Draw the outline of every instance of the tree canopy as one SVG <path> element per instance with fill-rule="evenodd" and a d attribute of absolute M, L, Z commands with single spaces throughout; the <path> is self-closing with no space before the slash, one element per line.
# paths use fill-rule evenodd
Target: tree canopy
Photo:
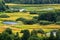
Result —
<path fill-rule="evenodd" d="M 6 6 L 4 1 L 0 0 L 0 11 L 5 11 L 7 8 L 7 6 Z"/>
<path fill-rule="evenodd" d="M 5 0 L 5 2 L 10 3 L 15 3 L 26 4 L 57 4 L 58 3 L 59 5 L 60 1 L 60 0 Z"/>

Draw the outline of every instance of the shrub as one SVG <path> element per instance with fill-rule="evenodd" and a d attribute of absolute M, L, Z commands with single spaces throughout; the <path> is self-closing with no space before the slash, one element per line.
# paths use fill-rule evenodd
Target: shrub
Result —
<path fill-rule="evenodd" d="M 31 25 L 35 23 L 34 21 L 30 20 L 26 20 L 22 23 L 26 24 Z"/>
<path fill-rule="evenodd" d="M 44 34 L 45 33 L 44 30 L 40 29 L 39 28 L 38 33 Z"/>
<path fill-rule="evenodd" d="M 30 14 L 37 14 L 37 12 L 35 11 L 30 11 Z"/>
<path fill-rule="evenodd" d="M 12 31 L 12 29 L 8 28 L 4 31 L 2 31 L 8 33 L 9 34 L 13 34 Z"/>
<path fill-rule="evenodd" d="M 30 36 L 28 40 L 41 40 L 37 35 L 33 35 L 31 36 Z"/>
<path fill-rule="evenodd" d="M 52 24 L 52 22 L 46 21 L 39 21 L 39 24 L 43 25 L 47 25 Z"/>
<path fill-rule="evenodd" d="M 60 16 L 57 16 L 56 21 L 60 21 Z"/>
<path fill-rule="evenodd" d="M 57 10 L 56 8 L 55 12 L 56 12 L 59 17 L 60 15 L 60 9 Z"/>
<path fill-rule="evenodd" d="M 55 23 L 58 25 L 60 25 L 60 21 Z"/>
<path fill-rule="evenodd" d="M 25 24 L 29 24 L 29 25 L 37 23 L 37 20 L 36 19 L 28 20 L 24 18 L 19 18 L 15 20 L 17 21 L 21 21 Z"/>
<path fill-rule="evenodd" d="M 38 19 L 38 16 L 34 16 L 33 19 Z"/>
<path fill-rule="evenodd" d="M 33 35 L 37 35 L 38 31 L 37 33 L 37 30 L 32 30 L 31 33 L 31 37 Z"/>
<path fill-rule="evenodd" d="M 23 40 L 28 40 L 29 36 L 30 38 L 30 34 L 29 30 L 21 30 L 21 34 L 22 32 L 23 34 L 21 38 Z"/>
<path fill-rule="evenodd" d="M 17 18 L 16 21 L 23 21 L 27 19 L 24 18 Z"/>
<path fill-rule="evenodd" d="M 35 19 L 30 20 L 33 21 L 34 24 L 38 23 L 38 21 L 39 20 Z"/>
<path fill-rule="evenodd" d="M 56 22 L 56 20 L 57 14 L 54 12 L 49 12 L 47 13 L 43 13 L 39 15 L 38 20 L 46 20 L 54 22 Z"/>
<path fill-rule="evenodd" d="M 2 14 L 1 16 L 0 14 L 0 18 L 9 18 L 9 16 L 5 14 Z"/>

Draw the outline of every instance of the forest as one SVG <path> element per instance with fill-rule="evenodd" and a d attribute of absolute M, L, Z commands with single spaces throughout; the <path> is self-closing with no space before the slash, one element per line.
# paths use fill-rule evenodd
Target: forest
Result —
<path fill-rule="evenodd" d="M 24 4 L 60 4 L 60 0 L 3 0 L 8 3 L 13 3 Z"/>
<path fill-rule="evenodd" d="M 60 29 L 59 30 L 55 30 L 50 32 L 50 36 L 49 35 L 47 36 L 46 33 L 42 29 L 39 29 L 39 30 L 32 30 L 30 34 L 29 30 L 21 30 L 21 32 L 18 32 L 15 34 L 12 32 L 12 29 L 8 28 L 4 31 L 2 33 L 0 33 L 0 40 L 60 40 Z M 53 33 L 55 31 L 56 32 L 56 36 L 55 37 Z M 23 35 L 20 37 L 20 35 L 18 34 L 23 33 Z M 40 34 L 39 36 L 37 35 L 38 33 Z M 40 36 L 40 35 L 42 35 Z M 49 37 L 48 36 L 49 36 Z"/>

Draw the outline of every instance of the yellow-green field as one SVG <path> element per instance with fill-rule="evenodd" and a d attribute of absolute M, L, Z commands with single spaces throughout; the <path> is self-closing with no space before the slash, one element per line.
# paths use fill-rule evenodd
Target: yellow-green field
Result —
<path fill-rule="evenodd" d="M 60 25 L 53 24 L 49 25 L 41 25 L 37 24 L 31 25 L 24 25 L 21 21 L 19 24 L 15 25 L 9 25 L 3 24 L 1 23 L 2 21 L 1 20 L 11 20 L 15 21 L 16 19 L 21 17 L 24 18 L 29 19 L 29 20 L 33 18 L 35 16 L 39 16 L 36 14 L 31 15 L 33 14 L 29 14 L 29 12 L 23 13 L 25 12 L 20 12 L 8 13 L 4 13 L 3 11 L 3 14 L 6 14 L 10 16 L 10 18 L 0 18 L 0 31 L 1 32 L 7 28 L 9 28 L 13 29 L 13 32 L 20 32 L 20 30 L 22 30 L 27 29 L 31 31 L 31 30 L 36 29 L 37 30 L 38 29 L 42 29 L 47 32 L 48 32 L 54 29 L 60 29 Z M 41 8 L 48 8 L 46 7 L 50 8 L 48 7 L 56 9 L 60 9 L 60 4 L 54 4 L 50 5 L 52 4 L 49 4 L 45 5 L 47 4 L 41 5 L 43 4 L 39 5 L 35 4 L 36 5 L 31 4 L 33 5 L 28 4 L 30 5 L 26 4 L 27 5 L 21 4 L 5 4 L 8 5 L 10 7 L 16 7 L 16 6 L 27 9 L 27 10 L 31 11 L 32 10 L 40 11 Z M 24 6 L 25 6 L 26 7 L 24 7 Z M 28 6 L 28 7 L 27 8 L 27 6 Z M 29 6 L 30 6 L 30 7 L 29 8 Z M 31 7 L 32 6 L 34 7 Z M 1 14 L 2 14 L 2 13 L 1 12 Z"/>
<path fill-rule="evenodd" d="M 28 11 L 41 11 L 41 9 L 42 9 L 46 8 L 44 9 L 49 8 L 60 9 L 60 4 L 7 4 L 5 4 L 10 6 L 8 7 L 15 8 L 19 8 L 26 9 Z"/>

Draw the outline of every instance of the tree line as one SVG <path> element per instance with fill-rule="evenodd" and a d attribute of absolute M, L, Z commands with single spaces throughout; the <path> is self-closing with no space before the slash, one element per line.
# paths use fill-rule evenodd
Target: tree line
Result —
<path fill-rule="evenodd" d="M 57 9 L 53 11 L 46 11 L 40 12 L 42 11 L 38 12 L 36 12 L 34 11 L 29 13 L 33 15 L 34 14 L 38 14 L 38 16 L 34 16 L 31 20 L 26 19 L 22 17 L 21 19 L 21 17 L 16 19 L 16 21 L 22 21 L 24 23 L 22 24 L 29 25 L 37 24 L 42 25 L 46 25 L 55 24 L 60 25 L 60 8 L 58 11 Z"/>
<path fill-rule="evenodd" d="M 5 1 L 3 1 L 1 0 L 0 3 L 0 11 L 5 11 L 5 10 L 9 8 L 7 7 L 9 6 L 5 5 Z"/>
<path fill-rule="evenodd" d="M 0 40 L 60 40 L 60 28 L 59 30 L 55 30 L 56 32 L 56 36 L 54 36 L 53 31 L 50 32 L 50 36 L 48 37 L 44 34 L 46 34 L 42 29 L 36 30 L 32 30 L 30 34 L 29 30 L 21 30 L 21 32 L 16 32 L 15 35 L 12 31 L 12 29 L 8 28 L 1 33 L 0 34 Z M 18 34 L 23 33 L 23 35 L 21 36 Z M 41 34 L 41 36 L 38 36 L 37 33 Z M 45 36 L 44 37 L 44 35 L 45 35 Z"/>
<path fill-rule="evenodd" d="M 26 4 L 59 4 L 60 2 L 60 0 L 4 0 L 5 2 L 10 3 L 15 3 Z"/>

